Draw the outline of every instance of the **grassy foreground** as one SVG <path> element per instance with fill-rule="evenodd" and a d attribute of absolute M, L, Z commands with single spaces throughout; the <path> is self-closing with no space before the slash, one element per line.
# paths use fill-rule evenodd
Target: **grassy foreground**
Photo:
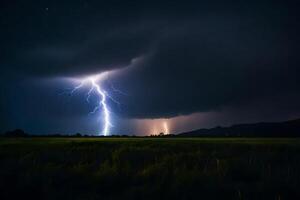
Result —
<path fill-rule="evenodd" d="M 242 139 L 230 138 L 226 139 L 184 138 L 26 138 L 22 139 L 6 138 L 0 138 L 0 199 L 15 199 L 19 198 L 42 199 L 123 199 L 259 199 L 300 199 L 300 139 Z"/>

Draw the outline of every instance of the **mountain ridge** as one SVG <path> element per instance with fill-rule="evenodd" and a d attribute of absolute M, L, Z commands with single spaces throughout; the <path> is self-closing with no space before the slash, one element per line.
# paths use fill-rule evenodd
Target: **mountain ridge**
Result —
<path fill-rule="evenodd" d="M 187 132 L 180 133 L 176 136 L 189 137 L 205 137 L 214 136 L 218 137 L 222 136 L 243 137 L 300 137 L 300 118 L 295 119 L 281 122 L 267 122 L 249 123 L 237 124 L 226 127 L 222 127 L 220 126 L 213 128 L 208 129 L 208 128 L 199 129 Z"/>

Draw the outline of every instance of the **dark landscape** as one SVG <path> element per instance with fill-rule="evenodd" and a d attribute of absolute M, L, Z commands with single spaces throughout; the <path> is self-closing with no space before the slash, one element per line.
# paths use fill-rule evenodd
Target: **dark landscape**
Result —
<path fill-rule="evenodd" d="M 105 137 L 98 137 L 78 134 L 70 135 L 31 135 L 21 130 L 8 131 L 0 136 L 0 177 L 1 199 L 17 199 L 21 198 L 40 199 L 158 199 L 274 199 L 295 199 L 300 198 L 300 193 L 298 189 L 300 185 L 300 140 L 299 136 L 300 130 L 299 119 L 284 122 L 262 123 L 234 125 L 229 127 L 218 127 L 210 129 L 202 129 L 175 135 L 161 135 L 143 137 L 120 135 Z"/>
<path fill-rule="evenodd" d="M 299 169 L 300 165 L 300 140 L 292 138 L 288 139 L 237 138 L 104 138 L 2 138 L 0 142 L 0 199 L 118 199 L 253 199 L 300 199 L 299 185 L 300 177 Z"/>

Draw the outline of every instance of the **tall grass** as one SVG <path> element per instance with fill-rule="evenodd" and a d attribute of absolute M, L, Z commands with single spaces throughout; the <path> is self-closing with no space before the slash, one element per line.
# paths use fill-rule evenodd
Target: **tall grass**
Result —
<path fill-rule="evenodd" d="M 284 141 L 259 139 L 255 140 L 214 139 L 204 140 L 176 139 L 117 139 L 111 140 L 85 139 L 45 139 L 3 139 L 0 143 L 0 199 L 13 199 L 29 197 L 36 199 L 300 199 L 299 183 L 300 179 L 299 169 L 300 165 L 300 148 L 299 141 L 291 140 Z"/>

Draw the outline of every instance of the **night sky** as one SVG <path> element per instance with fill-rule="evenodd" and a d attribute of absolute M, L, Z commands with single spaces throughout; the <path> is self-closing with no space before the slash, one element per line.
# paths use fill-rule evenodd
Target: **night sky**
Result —
<path fill-rule="evenodd" d="M 109 71 L 108 75 L 101 85 L 113 99 L 117 100 L 120 104 L 115 103 L 111 98 L 107 100 L 111 114 L 112 123 L 111 134 L 127 134 L 146 135 L 163 131 L 162 123 L 167 123 L 171 133 L 177 133 L 189 130 L 241 123 L 288 120 L 300 117 L 300 69 L 299 12 L 297 4 L 287 1 L 182 1 L 98 1 L 86 0 L 58 1 L 2 0 L 0 4 L 0 93 L 0 132 L 20 128 L 32 134 L 52 134 L 56 133 L 69 134 L 79 132 L 85 134 L 98 134 L 101 127 L 101 107 L 98 113 L 88 114 L 97 104 L 97 95 L 92 95 L 89 104 L 86 100 L 87 88 L 82 88 L 71 96 L 66 92 L 76 86 L 77 79 Z"/>

